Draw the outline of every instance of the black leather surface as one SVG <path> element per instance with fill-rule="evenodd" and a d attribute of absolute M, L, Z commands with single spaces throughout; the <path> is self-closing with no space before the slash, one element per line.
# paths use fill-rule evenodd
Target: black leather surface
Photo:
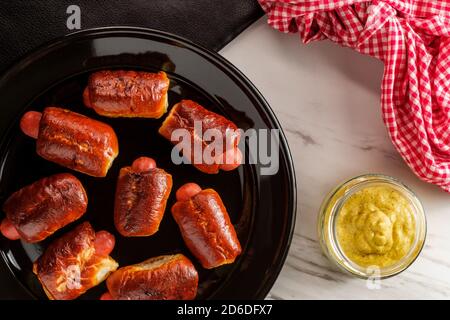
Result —
<path fill-rule="evenodd" d="M 263 14 L 256 0 L 87 0 L 0 0 L 0 72 L 28 51 L 46 42 L 74 31 L 67 28 L 66 22 L 70 14 L 66 13 L 68 5 L 79 5 L 81 12 L 81 30 L 97 27 L 125 25 L 152 28 L 169 32 L 182 36 L 208 48 L 214 50 L 220 49 L 250 24 Z"/>

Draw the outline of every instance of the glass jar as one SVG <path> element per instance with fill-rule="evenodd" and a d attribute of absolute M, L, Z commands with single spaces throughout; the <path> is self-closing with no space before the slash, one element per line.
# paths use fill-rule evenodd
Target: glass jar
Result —
<path fill-rule="evenodd" d="M 322 249 L 329 259 L 342 269 L 358 277 L 365 278 L 376 276 L 382 279 L 398 274 L 410 266 L 418 256 L 424 245 L 426 234 L 426 220 L 422 204 L 414 193 L 402 183 L 392 177 L 376 174 L 366 174 L 354 178 L 343 183 L 333 190 L 325 199 L 320 209 L 318 221 L 318 229 L 319 237 Z M 357 192 L 369 187 L 389 187 L 395 190 L 406 199 L 413 213 L 415 220 L 415 235 L 409 252 L 399 260 L 385 267 L 369 266 L 361 266 L 348 258 L 344 253 L 339 243 L 336 226 L 339 214 L 343 206 L 349 198 Z"/>

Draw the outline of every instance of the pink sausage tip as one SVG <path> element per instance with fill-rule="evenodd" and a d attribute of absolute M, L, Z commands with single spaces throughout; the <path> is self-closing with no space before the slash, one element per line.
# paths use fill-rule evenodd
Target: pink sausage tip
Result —
<path fill-rule="evenodd" d="M 101 256 L 108 256 L 113 250 L 115 246 L 115 236 L 110 233 L 106 231 L 97 231 L 95 235 L 94 245 L 96 254 L 100 255 Z"/>
<path fill-rule="evenodd" d="M 2 234 L 4 236 L 10 240 L 17 240 L 21 238 L 20 235 L 15 227 L 12 223 L 8 218 L 5 218 L 1 221 L 0 226 L 0 231 Z"/>
<path fill-rule="evenodd" d="M 132 164 L 132 169 L 137 172 L 145 172 L 150 170 L 156 168 L 156 164 L 155 160 L 149 157 L 138 157 Z"/>
<path fill-rule="evenodd" d="M 224 163 L 220 165 L 220 169 L 226 171 L 230 171 L 235 169 L 241 165 L 242 161 L 242 153 L 239 148 L 236 148 L 226 152 L 225 157 L 225 163 Z"/>
<path fill-rule="evenodd" d="M 39 130 L 40 122 L 42 115 L 42 113 L 34 111 L 27 111 L 22 117 L 20 121 L 20 127 L 23 133 L 35 139 L 37 139 L 39 134 Z"/>
<path fill-rule="evenodd" d="M 202 190 L 200 186 L 198 184 L 194 183 L 187 183 L 182 186 L 176 191 L 176 197 L 177 201 L 186 201 L 197 194 Z"/>
<path fill-rule="evenodd" d="M 83 103 L 84 103 L 86 107 L 91 108 L 92 108 L 91 102 L 90 99 L 89 91 L 88 87 L 86 87 L 83 92 Z"/>
<path fill-rule="evenodd" d="M 105 292 L 105 293 L 101 295 L 100 300 L 114 300 L 112 296 L 109 292 Z"/>

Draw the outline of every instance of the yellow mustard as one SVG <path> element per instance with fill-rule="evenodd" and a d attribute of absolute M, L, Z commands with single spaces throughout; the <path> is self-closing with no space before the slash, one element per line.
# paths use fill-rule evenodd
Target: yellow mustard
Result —
<path fill-rule="evenodd" d="M 336 228 L 337 239 L 342 250 L 349 260 L 360 266 L 365 267 L 371 266 L 386 267 L 396 263 L 408 254 L 414 242 L 416 230 L 414 213 L 407 199 L 400 193 L 390 186 L 371 186 L 363 189 L 351 195 L 343 205 L 337 215 Z"/>

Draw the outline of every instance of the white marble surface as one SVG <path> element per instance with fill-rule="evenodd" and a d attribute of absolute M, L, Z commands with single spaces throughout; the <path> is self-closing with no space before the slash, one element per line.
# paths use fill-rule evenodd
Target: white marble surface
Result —
<path fill-rule="evenodd" d="M 303 46 L 297 35 L 286 35 L 271 29 L 262 18 L 224 48 L 221 53 L 242 71 L 259 89 L 273 108 L 286 133 L 295 163 L 298 183 L 298 213 L 294 237 L 286 263 L 268 298 L 279 299 L 407 299 L 450 298 L 450 196 L 436 187 L 420 181 L 410 170 L 397 153 L 390 141 L 381 118 L 379 99 L 383 64 L 378 61 L 327 41 Z M 425 248 L 416 262 L 404 273 L 381 282 L 381 288 L 377 290 L 367 289 L 365 281 L 347 276 L 336 269 L 321 253 L 317 239 L 316 226 L 317 213 L 322 200 L 329 190 L 345 179 L 364 173 L 371 172 L 387 174 L 399 178 L 414 190 L 423 202 L 427 213 L 428 225 L 428 234 Z"/>

